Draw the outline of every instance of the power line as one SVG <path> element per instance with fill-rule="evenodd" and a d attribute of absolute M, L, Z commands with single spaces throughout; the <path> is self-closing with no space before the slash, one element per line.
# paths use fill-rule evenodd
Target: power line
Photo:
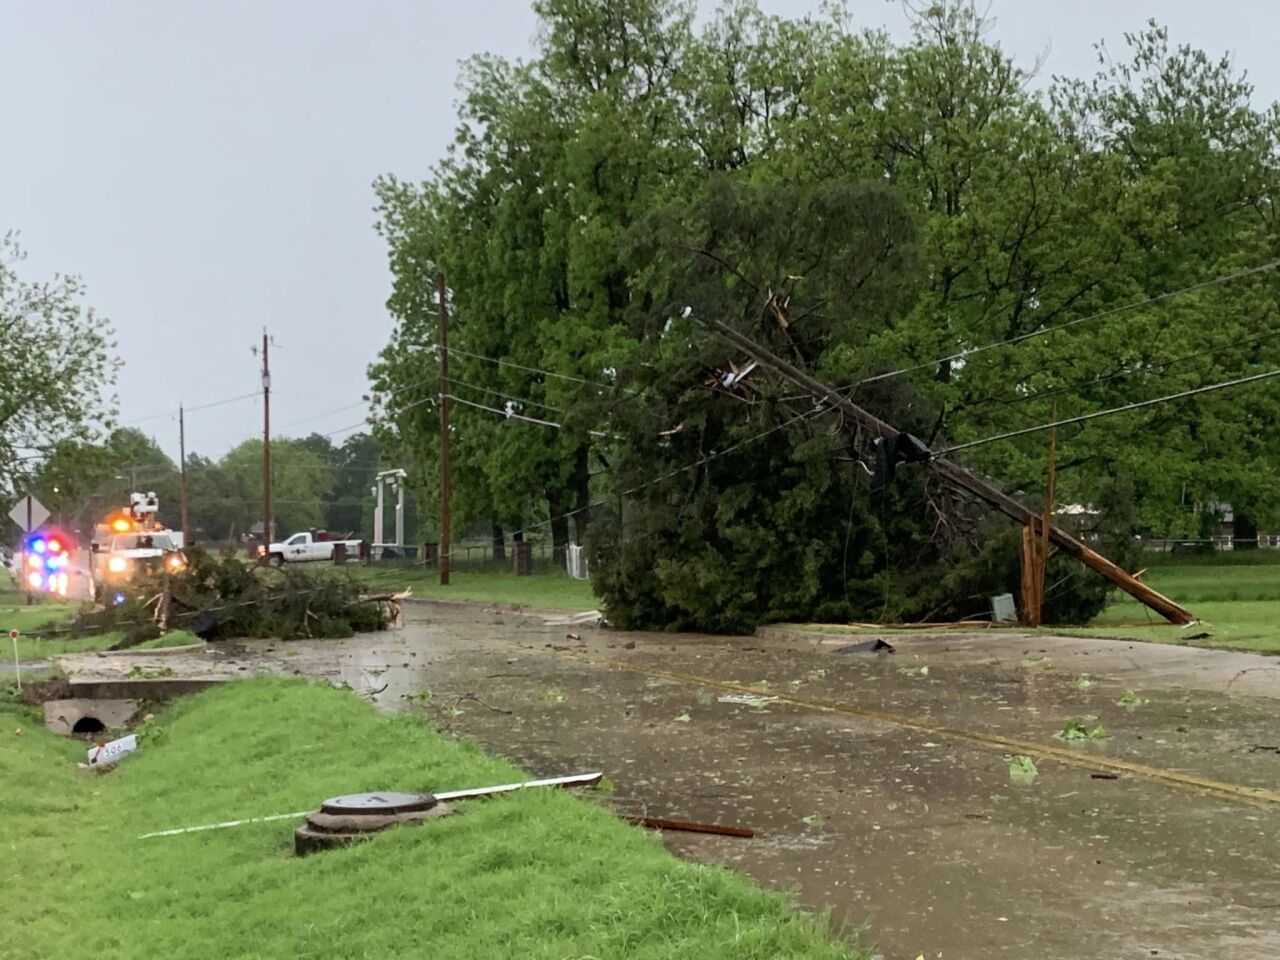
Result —
<path fill-rule="evenodd" d="M 464 382 L 451 375 L 450 380 L 451 386 L 461 386 L 492 395 L 517 403 L 537 407 L 561 414 L 568 414 L 564 409 L 552 406 L 541 402 L 515 396 L 493 389 Z"/>
<path fill-rule="evenodd" d="M 562 374 L 535 367 L 523 365 L 506 359 L 486 356 L 469 352 L 456 347 L 450 346 L 448 351 L 452 354 L 456 354 L 487 362 L 549 377 L 579 383 L 598 388 L 620 390 L 633 396 L 636 392 L 623 387 L 619 385 L 590 380 L 575 376 Z"/>
<path fill-rule="evenodd" d="M 989 395 L 960 406 L 953 412 L 957 413 L 985 404 L 995 402 L 1007 407 L 1053 396 L 1099 383 L 1111 382 L 1130 376 L 1166 369 L 1191 360 L 1280 335 L 1280 328 L 1271 328 L 1261 333 L 1244 339 L 1233 339 L 1203 350 L 1173 358 L 1157 361 L 1145 366 L 1123 368 L 1091 378 L 1060 385 L 1007 399 Z"/>
<path fill-rule="evenodd" d="M 184 412 L 191 413 L 214 408 L 252 398 L 257 398 L 260 394 L 259 390 L 254 392 L 231 397 L 192 407 L 187 407 Z M 121 427 L 163 418 L 176 418 L 177 410 L 154 414 L 120 422 Z"/>
<path fill-rule="evenodd" d="M 563 425 L 557 422 L 549 421 L 527 416 L 510 411 L 492 407 L 462 398 L 452 394 L 448 394 L 449 399 L 467 406 L 496 414 L 505 418 L 513 419 L 558 430 L 563 429 Z"/>
<path fill-rule="evenodd" d="M 1280 376 L 1280 368 L 1262 373 L 1192 389 L 1169 395 L 1033 426 L 955 445 L 933 453 L 934 458 L 948 455 L 954 452 L 1042 431 L 1056 427 L 1073 424 L 1215 391 Z"/>
<path fill-rule="evenodd" d="M 390 398 L 424 385 L 435 385 L 437 378 L 431 377 L 418 380 L 386 392 L 382 395 L 363 399 L 359 401 L 293 421 L 282 426 L 282 430 L 304 423 L 311 422 L 331 415 Z"/>
<path fill-rule="evenodd" d="M 513 411 L 495 408 L 449 394 L 449 398 L 457 402 L 474 408 L 493 413 L 508 419 L 514 419 L 558 430 L 564 429 L 563 424 L 531 417 L 517 413 Z M 588 429 L 587 434 L 596 437 L 610 439 L 617 439 L 616 435 Z"/>
<path fill-rule="evenodd" d="M 377 419 L 367 418 L 357 423 L 325 433 L 312 434 L 324 438 L 330 438 L 338 434 L 370 426 L 374 426 L 380 421 L 384 422 L 391 418 L 423 404 L 436 400 L 439 396 L 434 394 L 411 403 Z"/>
<path fill-rule="evenodd" d="M 861 379 L 838 389 L 848 391 L 862 385 L 896 377 L 911 372 L 936 366 L 952 361 L 966 359 L 976 354 L 1003 346 L 1010 345 L 1125 312 L 1275 269 L 1280 268 L 1280 259 L 1268 263 L 1244 269 L 1231 274 L 1220 276 L 1178 289 L 1127 303 L 1059 324 L 962 350 L 931 360 L 918 363 Z"/>
<path fill-rule="evenodd" d="M 260 395 L 260 391 L 253 392 L 230 398 L 201 405 L 186 408 L 187 413 L 209 409 L 248 399 L 257 399 Z"/>

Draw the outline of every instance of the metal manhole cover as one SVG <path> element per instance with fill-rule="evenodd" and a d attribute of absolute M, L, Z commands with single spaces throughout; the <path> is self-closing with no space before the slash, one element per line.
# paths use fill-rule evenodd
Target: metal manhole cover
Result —
<path fill-rule="evenodd" d="M 437 801 L 433 795 L 385 791 L 349 794 L 328 799 L 323 802 L 321 811 L 328 814 L 341 815 L 391 815 L 426 810 L 436 805 Z"/>

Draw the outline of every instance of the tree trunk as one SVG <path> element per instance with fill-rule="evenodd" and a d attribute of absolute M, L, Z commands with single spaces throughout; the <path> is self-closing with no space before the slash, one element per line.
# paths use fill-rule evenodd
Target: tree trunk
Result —
<path fill-rule="evenodd" d="M 569 535 L 569 525 L 564 508 L 565 498 L 562 490 L 558 488 L 551 488 L 546 491 L 546 498 L 550 514 L 550 524 L 553 542 L 553 559 L 560 567 L 565 565 L 567 554 L 567 546 Z"/>
<path fill-rule="evenodd" d="M 493 552 L 492 559 L 496 562 L 505 562 L 506 558 L 504 530 L 500 524 L 495 521 L 492 524 L 492 540 Z"/>
<path fill-rule="evenodd" d="M 590 521 L 590 503 L 588 449 L 584 444 L 576 453 L 574 470 L 570 481 L 574 499 L 574 542 L 581 546 L 585 543 Z"/>

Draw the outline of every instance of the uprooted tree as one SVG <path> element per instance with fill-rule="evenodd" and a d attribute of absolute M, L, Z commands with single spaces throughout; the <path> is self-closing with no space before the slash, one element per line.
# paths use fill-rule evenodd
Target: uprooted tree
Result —
<path fill-rule="evenodd" d="M 1009 533 L 988 511 L 917 468 L 890 469 L 868 433 L 849 428 L 837 411 L 817 412 L 810 396 L 749 362 L 751 358 L 693 324 L 698 317 L 735 317 L 792 363 L 809 371 L 830 370 L 901 319 L 912 303 L 912 281 L 921 268 L 918 231 L 898 196 L 880 185 L 830 183 L 812 187 L 742 187 L 721 179 L 700 205 L 664 211 L 633 231 L 635 256 L 654 296 L 653 313 L 638 311 L 636 336 L 651 348 L 630 383 L 637 391 L 610 455 L 619 492 L 610 508 L 598 508 L 591 546 L 598 584 L 610 616 L 623 625 L 734 630 L 765 620 L 793 618 L 918 620 L 982 615 L 992 592 L 1016 590 L 1020 573 L 1015 531 Z M 860 400 L 918 436 L 930 437 L 939 432 L 939 413 L 898 376 L 865 384 Z M 1054 561 L 1047 616 L 1059 622 L 1088 619 L 1105 601 L 1106 584 L 1063 561 Z"/>

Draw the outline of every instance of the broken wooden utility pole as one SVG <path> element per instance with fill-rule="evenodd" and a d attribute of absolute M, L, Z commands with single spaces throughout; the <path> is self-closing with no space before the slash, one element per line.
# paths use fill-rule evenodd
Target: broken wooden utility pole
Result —
<path fill-rule="evenodd" d="M 1057 430 L 1055 426 L 1051 433 L 1048 461 L 1046 495 L 1043 516 L 1034 518 L 1023 527 L 1022 542 L 1021 621 L 1024 626 L 1037 626 L 1041 625 L 1045 595 L 1045 580 L 1047 564 L 1051 554 L 1049 532 L 1052 522 L 1056 474 L 1056 446 Z M 1058 417 L 1054 406 L 1053 419 Z"/>
<path fill-rule="evenodd" d="M 968 492 L 1024 526 L 1033 525 L 1038 518 L 1035 512 L 985 479 L 942 457 L 929 454 L 923 443 L 873 415 L 804 371 L 782 359 L 721 321 L 709 319 L 709 324 L 726 340 L 805 390 L 817 400 L 837 408 L 893 449 L 899 449 L 899 437 L 923 455 L 918 458 L 931 470 L 950 484 Z M 1189 611 L 1140 581 L 1069 533 L 1056 526 L 1048 525 L 1047 536 L 1052 544 L 1084 564 L 1148 607 L 1175 624 L 1188 624 L 1196 619 Z"/>

